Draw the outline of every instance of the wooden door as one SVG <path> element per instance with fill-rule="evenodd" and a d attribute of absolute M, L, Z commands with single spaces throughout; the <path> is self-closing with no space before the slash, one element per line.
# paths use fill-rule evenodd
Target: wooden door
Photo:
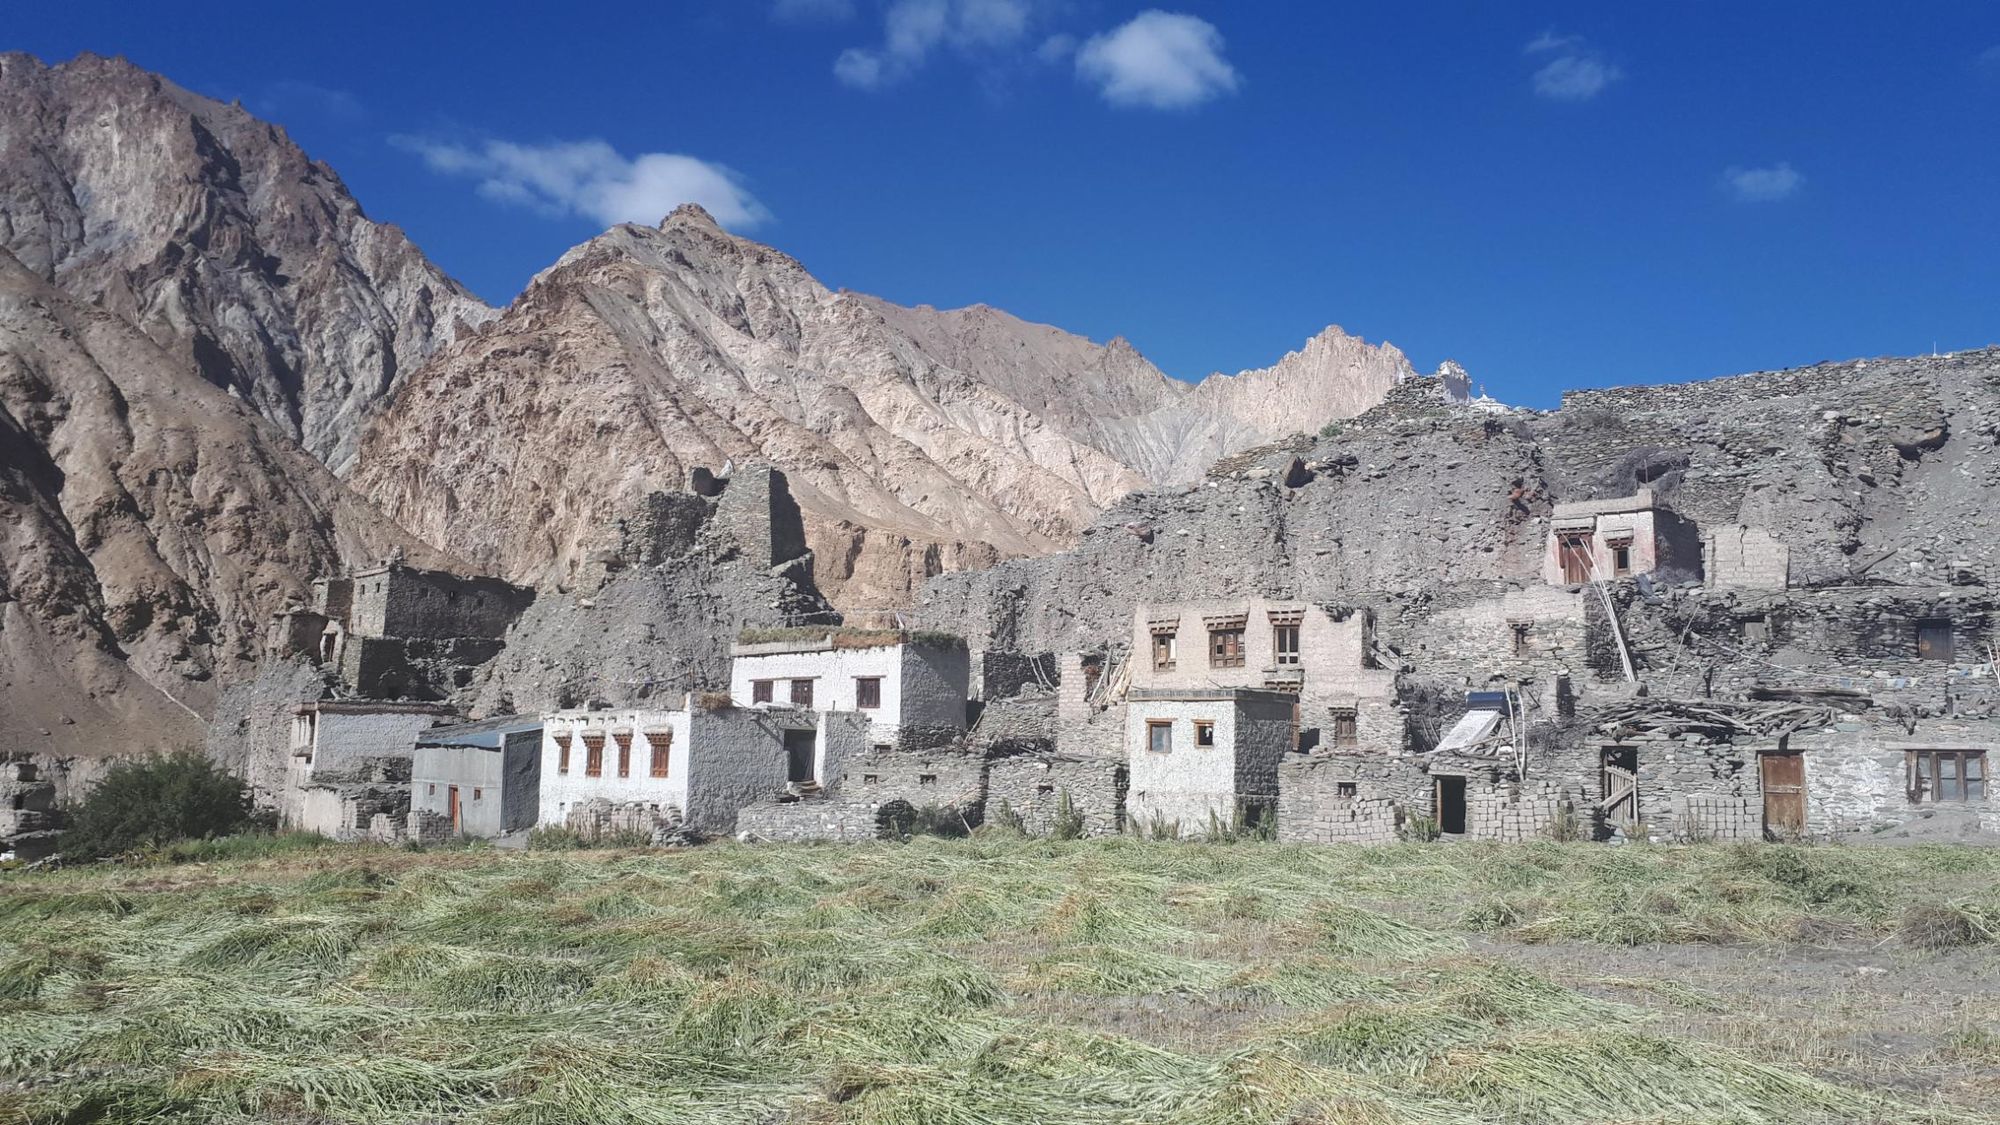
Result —
<path fill-rule="evenodd" d="M 794 783 L 805 783 L 815 781 L 814 772 L 816 752 L 816 732 L 807 730 L 789 730 L 784 733 L 784 743 L 787 759 L 787 780 Z"/>
<path fill-rule="evenodd" d="M 448 803 L 451 831 L 456 835 L 460 830 L 460 818 L 461 808 L 459 786 L 453 785 L 448 787 Z"/>
<path fill-rule="evenodd" d="M 1781 838 L 1797 836 L 1803 832 L 1805 824 L 1805 796 L 1803 756 L 1797 753 L 1767 753 L 1760 756 L 1761 784 L 1763 793 L 1765 826 L 1770 833 Z"/>
<path fill-rule="evenodd" d="M 1951 662 L 1955 657 L 1951 624 L 1948 620 L 1928 619 L 1919 622 L 1917 626 L 1918 654 L 1920 659 Z"/>
<path fill-rule="evenodd" d="M 1559 537 L 1559 558 L 1563 579 L 1566 584 L 1581 584 L 1590 580 L 1591 564 L 1591 548 L 1590 537 L 1586 534 L 1564 534 Z"/>

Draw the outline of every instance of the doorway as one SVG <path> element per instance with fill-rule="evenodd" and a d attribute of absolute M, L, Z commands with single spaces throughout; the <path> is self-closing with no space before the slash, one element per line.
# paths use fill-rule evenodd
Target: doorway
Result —
<path fill-rule="evenodd" d="M 1760 755 L 1760 774 L 1764 808 L 1764 824 L 1768 833 L 1779 839 L 1792 839 L 1802 835 L 1805 825 L 1804 763 L 1802 755 L 1795 752 L 1773 752 Z"/>
<path fill-rule="evenodd" d="M 1593 552 L 1590 533 L 1562 533 L 1558 538 L 1560 567 L 1564 584 L 1579 585 L 1588 582 L 1591 577 Z"/>
<path fill-rule="evenodd" d="M 1600 804 L 1606 821 L 1613 824 L 1637 823 L 1640 819 L 1636 788 L 1637 747 L 1627 746 L 1602 746 L 1600 753 Z"/>
<path fill-rule="evenodd" d="M 1467 814 L 1466 801 L 1466 778 L 1462 776 L 1436 775 L 1434 779 L 1434 810 L 1436 815 L 1438 831 L 1443 834 L 1462 835 L 1466 829 Z"/>
<path fill-rule="evenodd" d="M 461 814 L 460 791 L 458 786 L 452 784 L 448 789 L 448 804 L 451 832 L 456 835 L 460 832 L 461 824 Z"/>
<path fill-rule="evenodd" d="M 816 732 L 811 730 L 787 730 L 784 734 L 784 745 L 787 762 L 787 781 L 794 783 L 808 783 L 814 781 L 816 750 Z"/>

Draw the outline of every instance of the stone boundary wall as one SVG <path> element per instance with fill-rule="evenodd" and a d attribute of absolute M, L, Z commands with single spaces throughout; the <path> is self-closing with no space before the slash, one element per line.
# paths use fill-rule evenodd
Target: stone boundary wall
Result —
<path fill-rule="evenodd" d="M 682 821 L 679 812 L 671 807 L 648 802 L 615 802 L 600 798 L 592 798 L 572 805 L 568 811 L 564 826 L 586 840 L 594 840 L 617 833 L 639 833 L 649 835 L 678 827 Z"/>
<path fill-rule="evenodd" d="M 1379 843 L 1395 841 L 1402 816 L 1400 803 L 1383 793 L 1385 787 L 1360 780 L 1360 772 L 1375 773 L 1366 767 L 1389 761 L 1375 756 L 1309 757 L 1292 755 L 1280 763 L 1277 827 L 1279 841 L 1301 843 Z M 1342 796 L 1339 787 L 1344 783 L 1353 787 L 1353 796 Z"/>
<path fill-rule="evenodd" d="M 738 812 L 737 838 L 770 842 L 858 842 L 879 839 L 878 805 L 870 801 L 835 798 L 824 798 L 785 802 L 765 802 L 749 806 Z"/>
<path fill-rule="evenodd" d="M 992 762 L 988 773 L 985 821 L 994 822 L 1003 801 L 1028 835 L 1045 836 L 1053 832 L 1062 794 L 1067 793 L 1074 811 L 1082 817 L 1084 836 L 1118 835 L 1125 825 L 1126 764 L 1120 759 L 1104 757 L 1073 757 L 1054 755 L 1023 755 Z"/>

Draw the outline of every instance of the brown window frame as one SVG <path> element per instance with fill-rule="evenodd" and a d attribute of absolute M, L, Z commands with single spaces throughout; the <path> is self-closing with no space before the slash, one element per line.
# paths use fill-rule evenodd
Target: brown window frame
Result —
<path fill-rule="evenodd" d="M 666 778 L 670 776 L 672 737 L 672 730 L 650 731 L 645 734 L 649 749 L 649 778 Z"/>
<path fill-rule="evenodd" d="M 816 698 L 815 677 L 794 677 L 789 679 L 788 700 L 793 707 L 814 708 Z M 803 697 L 801 697 L 800 685 L 804 685 Z"/>
<path fill-rule="evenodd" d="M 472 791 L 472 801 L 480 801 L 483 796 L 483 789 L 480 787 L 474 787 Z"/>
<path fill-rule="evenodd" d="M 1273 625 L 1274 666 L 1285 667 L 1295 667 L 1301 665 L 1300 642 L 1300 623 L 1293 622 Z"/>
<path fill-rule="evenodd" d="M 1358 707 L 1332 707 L 1329 725 L 1329 744 L 1332 749 L 1358 749 L 1359 743 Z"/>
<path fill-rule="evenodd" d="M 612 737 L 618 749 L 617 764 L 617 778 L 628 778 L 630 774 L 632 741 L 633 735 L 629 732 L 614 732 Z"/>
<path fill-rule="evenodd" d="M 1177 634 L 1171 631 L 1153 633 L 1153 666 L 1156 671 L 1170 671 L 1175 669 L 1177 665 L 1176 638 Z"/>
<path fill-rule="evenodd" d="M 1966 803 L 1987 801 L 1991 780 L 1988 770 L 1987 752 L 1983 749 L 1948 748 L 1905 751 L 1906 771 L 1906 795 L 1912 804 Z M 1944 779 L 1938 765 L 1941 761 L 1951 761 L 1953 775 L 1950 780 L 1956 791 L 1955 795 L 1944 795 Z M 1977 778 L 1973 777 L 1967 766 L 1977 764 Z M 1970 792 L 1975 783 L 1980 791 L 1975 795 Z M 1927 792 L 1924 782 L 1930 783 Z"/>
<path fill-rule="evenodd" d="M 1210 749 L 1215 747 L 1215 723 L 1211 720 L 1195 720 L 1193 724 L 1194 728 L 1194 744 L 1196 748 Z"/>
<path fill-rule="evenodd" d="M 571 749 L 571 736 L 566 733 L 560 733 L 552 736 L 558 748 L 557 774 L 566 775 L 570 772 Z"/>
<path fill-rule="evenodd" d="M 1614 576 L 1628 576 L 1632 571 L 1632 546 L 1629 541 L 1621 543 L 1613 543 L 1609 545 L 1612 553 L 1612 568 Z"/>
<path fill-rule="evenodd" d="M 775 679 L 753 679 L 751 683 L 752 703 L 774 703 L 774 695 Z"/>
<path fill-rule="evenodd" d="M 878 676 L 854 677 L 857 709 L 874 710 L 881 708 L 881 692 L 883 677 Z"/>
<path fill-rule="evenodd" d="M 597 733 L 584 733 L 581 737 L 585 747 L 585 777 L 602 778 L 604 753 L 605 735 Z"/>
<path fill-rule="evenodd" d="M 1168 754 L 1172 753 L 1173 747 L 1172 731 L 1174 724 L 1172 720 L 1147 720 L 1147 749 L 1148 753 Z M 1165 745 L 1163 749 L 1158 747 L 1159 740 L 1155 735 L 1160 731 L 1165 731 Z"/>
<path fill-rule="evenodd" d="M 1214 629 L 1209 630 L 1210 667 L 1215 668 L 1239 668 L 1245 666 L 1244 647 L 1244 628 L 1240 626 Z"/>

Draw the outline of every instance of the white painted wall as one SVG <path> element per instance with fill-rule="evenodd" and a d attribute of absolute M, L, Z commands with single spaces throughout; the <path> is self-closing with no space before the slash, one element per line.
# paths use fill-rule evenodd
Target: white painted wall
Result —
<path fill-rule="evenodd" d="M 866 648 L 829 648 L 820 650 L 737 655 L 732 662 L 730 696 L 736 707 L 790 707 L 789 680 L 800 678 L 815 679 L 813 709 L 823 711 L 858 711 L 870 718 L 870 739 L 876 743 L 895 744 L 904 716 L 903 644 Z M 881 677 L 881 707 L 862 711 L 858 706 L 855 679 L 862 677 Z M 767 704 L 753 702 L 752 681 L 774 679 L 773 701 Z"/>
<path fill-rule="evenodd" d="M 621 803 L 642 802 L 687 811 L 691 775 L 691 731 L 688 711 L 620 710 L 593 711 L 573 710 L 543 714 L 539 825 L 546 828 L 563 825 L 571 805 L 595 798 Z M 668 778 L 650 777 L 651 749 L 644 732 L 662 728 L 673 732 Z M 584 733 L 597 733 L 605 736 L 603 776 L 586 777 L 587 753 L 583 740 Z M 613 731 L 633 731 L 631 777 L 617 777 L 617 746 Z M 561 771 L 557 735 L 569 735 L 572 747 L 567 772 Z"/>
<path fill-rule="evenodd" d="M 1226 825 L 1235 815 L 1237 765 L 1235 752 L 1237 706 L 1230 700 L 1134 700 L 1127 704 L 1126 738 L 1129 784 L 1127 803 L 1129 819 L 1141 831 L 1148 831 L 1155 817 L 1179 822 L 1183 835 L 1196 835 L 1206 830 L 1211 812 Z M 1162 755 L 1149 749 L 1149 721 L 1171 721 L 1173 750 Z M 1215 722 L 1215 747 L 1202 749 L 1195 744 L 1195 721 Z"/>

